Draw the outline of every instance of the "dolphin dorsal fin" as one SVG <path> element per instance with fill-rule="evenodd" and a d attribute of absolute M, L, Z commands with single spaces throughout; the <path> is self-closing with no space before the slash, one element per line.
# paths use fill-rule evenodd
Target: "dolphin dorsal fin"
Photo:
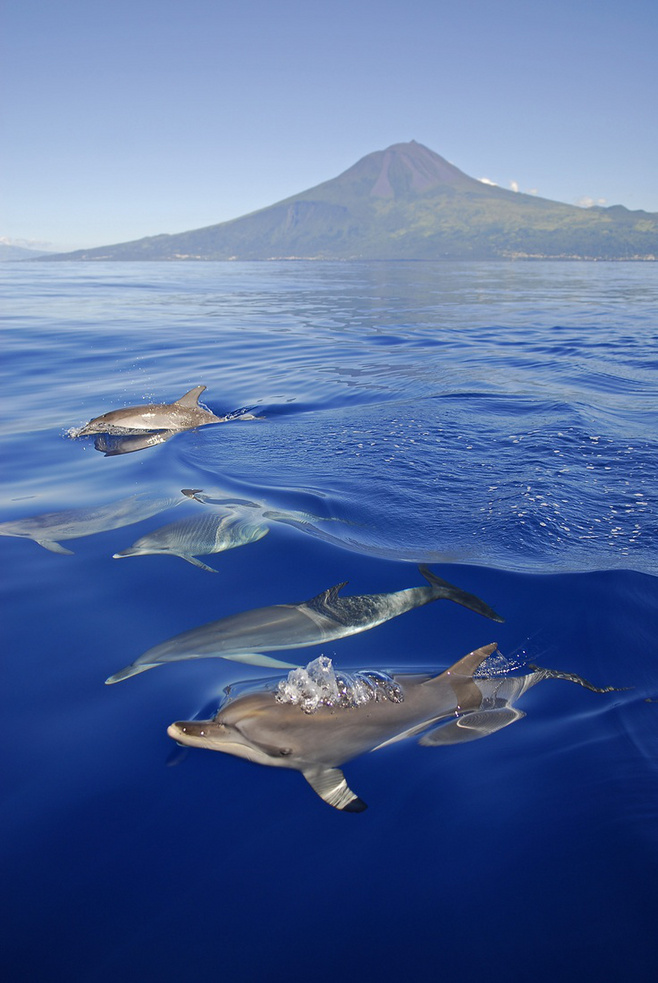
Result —
<path fill-rule="evenodd" d="M 331 587 L 320 593 L 305 603 L 307 607 L 321 611 L 335 604 L 339 599 L 338 595 L 342 589 L 349 583 L 346 581 Z"/>
<path fill-rule="evenodd" d="M 204 385 L 194 387 L 177 400 L 175 401 L 177 405 L 185 407 L 197 407 L 200 395 L 208 388 Z"/>
<path fill-rule="evenodd" d="M 433 677 L 420 684 L 424 687 L 443 686 L 447 685 L 452 689 L 456 704 L 456 708 L 461 712 L 477 710 L 482 702 L 482 692 L 473 678 L 474 673 L 485 659 L 497 650 L 497 643 L 492 643 L 469 653 L 437 676 Z"/>
<path fill-rule="evenodd" d="M 362 812 L 368 807 L 348 786 L 341 770 L 337 768 L 323 767 L 305 769 L 302 773 L 315 792 L 329 805 L 341 811 L 356 812 Z"/>
<path fill-rule="evenodd" d="M 497 643 L 492 643 L 481 647 L 469 653 L 451 666 L 437 677 L 433 677 L 421 685 L 429 685 L 438 679 L 445 678 L 446 676 L 467 677 L 472 677 L 484 660 L 497 651 Z"/>

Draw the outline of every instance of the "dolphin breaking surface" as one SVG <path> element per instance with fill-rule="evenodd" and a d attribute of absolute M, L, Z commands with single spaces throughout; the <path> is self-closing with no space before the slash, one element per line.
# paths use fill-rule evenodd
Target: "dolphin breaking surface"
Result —
<path fill-rule="evenodd" d="M 178 721 L 170 725 L 167 732 L 179 744 L 224 752 L 263 765 L 298 770 L 324 802 L 341 811 L 362 812 L 367 804 L 349 788 L 340 766 L 355 757 L 416 735 L 421 745 L 432 747 L 468 742 L 490 735 L 526 716 L 513 705 L 531 687 L 546 679 L 565 679 L 598 693 L 612 692 L 614 687 L 597 688 L 576 674 L 530 666 L 531 672 L 515 678 L 500 674 L 478 673 L 486 659 L 498 650 L 495 642 L 471 652 L 437 675 L 364 670 L 356 673 L 335 672 L 330 659 L 322 657 L 290 673 L 274 687 L 271 683 L 254 692 L 226 700 L 211 720 Z"/>
<path fill-rule="evenodd" d="M 122 408 L 105 413 L 91 420 L 78 431 L 74 436 L 84 436 L 101 433 L 118 434 L 127 434 L 161 430 L 175 432 L 215 423 L 223 420 L 199 403 L 199 398 L 207 386 L 200 385 L 193 388 L 171 404 L 152 404 Z"/>

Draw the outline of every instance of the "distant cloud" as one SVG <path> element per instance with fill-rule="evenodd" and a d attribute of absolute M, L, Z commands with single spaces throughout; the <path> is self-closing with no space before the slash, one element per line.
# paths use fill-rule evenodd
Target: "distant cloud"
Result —
<path fill-rule="evenodd" d="M 575 205 L 586 208 L 590 208 L 594 206 L 605 206 L 608 201 L 604 198 L 599 198 L 595 199 L 589 196 L 584 196 L 575 201 Z"/>
<path fill-rule="evenodd" d="M 513 180 L 511 181 L 510 182 L 510 187 L 513 192 L 518 192 L 519 190 L 519 186 L 517 181 Z"/>
<path fill-rule="evenodd" d="M 496 182 L 495 182 L 491 180 L 486 177 L 483 177 L 479 179 L 481 183 L 482 183 L 493 186 L 497 186 Z"/>
<path fill-rule="evenodd" d="M 14 238 L 7 236 L 0 236 L 0 244 L 19 247 L 23 248 L 40 249 L 48 250 L 54 248 L 52 244 L 46 241 L 18 238 Z"/>

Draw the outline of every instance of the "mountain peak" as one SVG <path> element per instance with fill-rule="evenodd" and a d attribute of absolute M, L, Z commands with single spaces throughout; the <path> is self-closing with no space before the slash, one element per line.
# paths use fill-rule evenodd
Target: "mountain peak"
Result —
<path fill-rule="evenodd" d="M 445 186 L 464 188 L 474 186 L 481 190 L 480 182 L 470 177 L 436 153 L 414 140 L 406 143 L 396 143 L 383 150 L 368 154 L 336 179 L 372 179 L 369 195 L 375 198 L 395 198 L 411 194 L 422 194 L 436 187 Z"/>

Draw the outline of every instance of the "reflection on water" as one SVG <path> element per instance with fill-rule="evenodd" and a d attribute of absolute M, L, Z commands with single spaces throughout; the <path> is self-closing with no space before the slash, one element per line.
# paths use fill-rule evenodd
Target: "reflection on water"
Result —
<path fill-rule="evenodd" d="M 100 434 L 94 438 L 94 448 L 108 457 L 131 453 L 149 448 L 165 442 L 175 435 L 176 431 L 159 431 L 151 433 L 151 432 L 142 435 L 122 436 L 107 434 Z"/>
<path fill-rule="evenodd" d="M 31 539 L 50 551 L 69 555 L 72 551 L 60 545 L 59 540 L 77 539 L 136 523 L 178 504 L 193 496 L 195 490 L 183 489 L 181 498 L 155 497 L 150 492 L 142 492 L 120 500 L 96 507 L 66 510 L 38 515 L 10 521 L 0 524 L 0 535 Z"/>

